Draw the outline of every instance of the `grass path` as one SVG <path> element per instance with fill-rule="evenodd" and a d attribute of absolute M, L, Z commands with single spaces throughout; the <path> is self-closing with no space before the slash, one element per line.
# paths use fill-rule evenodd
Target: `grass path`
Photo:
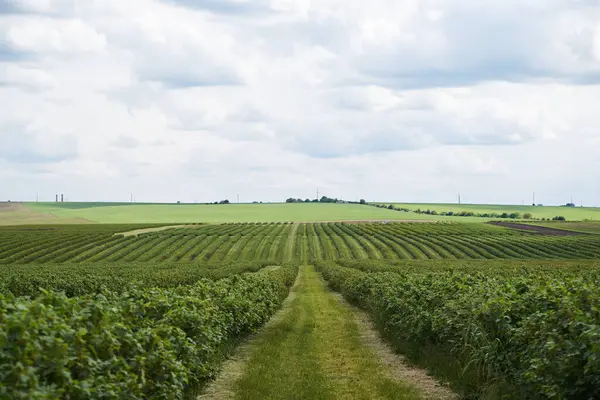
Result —
<path fill-rule="evenodd" d="M 273 399 L 439 399 L 453 398 L 452 394 L 436 385 L 432 378 L 420 371 L 407 367 L 381 343 L 364 315 L 347 305 L 340 296 L 329 291 L 321 277 L 311 265 L 300 268 L 299 276 L 283 308 L 258 335 L 241 347 L 235 358 L 226 364 L 222 374 L 199 399 L 240 399 L 244 400 Z"/>

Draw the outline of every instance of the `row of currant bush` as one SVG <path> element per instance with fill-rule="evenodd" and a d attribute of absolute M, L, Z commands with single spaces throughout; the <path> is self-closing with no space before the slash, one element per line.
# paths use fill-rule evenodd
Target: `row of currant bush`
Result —
<path fill-rule="evenodd" d="M 157 288 L 133 289 L 119 293 L 109 291 L 77 297 L 68 297 L 62 293 L 47 291 L 33 299 L 0 294 L 0 399 L 178 399 L 213 376 L 226 355 L 235 343 L 265 323 L 280 305 L 297 273 L 297 267 L 289 265 L 266 273 L 238 275 L 216 281 L 202 279 L 191 285 L 165 289 Z"/>
<path fill-rule="evenodd" d="M 256 272 L 268 265 L 276 265 L 275 261 L 246 261 L 211 263 L 182 263 L 170 262 L 126 263 L 122 262 L 108 263 L 96 263 L 91 268 L 89 264 L 71 263 L 59 264 L 9 265 L 3 266 L 0 270 L 0 294 L 35 297 L 40 294 L 40 289 L 64 292 L 69 297 L 98 293 L 105 289 L 114 292 L 121 292 L 132 287 L 151 287 L 168 288 L 184 285 L 190 285 L 201 279 L 217 280 L 236 274 Z"/>
<path fill-rule="evenodd" d="M 27 238 L 23 236 L 0 235 L 0 264 L 89 263 L 126 262 L 223 262 L 243 260 L 285 260 L 294 259 L 298 261 L 350 259 L 496 259 L 596 259 L 600 257 L 600 242 L 595 234 L 564 237 L 533 234 L 482 224 L 448 224 L 410 223 L 370 224 L 316 223 L 300 225 L 291 241 L 289 236 L 294 232 L 293 226 L 284 224 L 254 225 L 205 225 L 192 229 L 175 229 L 126 237 L 110 233 L 45 231 Z"/>
<path fill-rule="evenodd" d="M 369 272 L 322 262 L 317 265 L 332 288 L 342 293 L 348 300 L 370 312 L 379 330 L 396 348 L 414 362 L 425 365 L 434 373 L 449 380 L 464 398 L 518 398 L 585 399 L 600 398 L 600 280 L 596 272 L 582 273 L 576 269 L 558 274 L 553 278 L 551 269 L 536 268 L 537 272 L 507 268 L 490 273 L 456 269 L 434 272 L 416 271 L 412 273 Z M 376 270 L 372 265 L 362 270 Z"/>

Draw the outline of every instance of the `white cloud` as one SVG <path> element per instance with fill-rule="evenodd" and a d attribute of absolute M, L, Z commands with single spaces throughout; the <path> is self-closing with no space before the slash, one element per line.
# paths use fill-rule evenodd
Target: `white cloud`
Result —
<path fill-rule="evenodd" d="M 139 200 L 213 200 L 242 194 L 242 200 L 281 200 L 290 197 L 310 197 L 318 185 L 326 195 L 386 200 L 453 201 L 458 190 L 470 201 L 519 202 L 524 194 L 536 189 L 548 204 L 563 202 L 565 191 L 591 199 L 599 197 L 600 116 L 596 111 L 600 98 L 600 6 L 594 1 L 536 0 L 524 3 L 515 0 L 487 2 L 426 0 L 361 2 L 344 0 L 225 0 L 221 1 L 155 0 L 24 0 L 0 5 L 0 171 L 12 198 L 32 198 L 26 187 L 53 194 L 59 188 L 82 200 L 121 200 L 134 190 Z"/>
<path fill-rule="evenodd" d="M 0 63 L 0 84 L 13 85 L 26 89 L 37 90 L 49 89 L 56 88 L 57 83 L 45 70 L 34 67 L 28 67 L 25 65 L 17 65 L 10 63 Z"/>
<path fill-rule="evenodd" d="M 11 24 L 6 34 L 6 39 L 9 45 L 15 49 L 21 51 L 37 53 L 65 53 L 94 52 L 103 50 L 106 45 L 106 37 L 80 20 L 61 20 L 39 17 L 29 17 L 23 19 L 21 18 Z"/>

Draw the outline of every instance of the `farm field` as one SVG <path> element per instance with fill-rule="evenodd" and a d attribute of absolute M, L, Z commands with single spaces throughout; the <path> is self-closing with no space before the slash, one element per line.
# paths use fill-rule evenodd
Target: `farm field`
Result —
<path fill-rule="evenodd" d="M 541 219 L 542 218 L 551 219 L 557 216 L 564 216 L 567 220 L 572 221 L 595 220 L 600 222 L 600 208 L 596 207 L 574 207 L 554 206 L 532 207 L 534 206 L 506 205 L 454 204 L 430 203 L 378 203 L 381 204 L 392 204 L 399 208 L 406 208 L 412 210 L 420 209 L 425 210 L 429 209 L 438 213 L 451 211 L 455 213 L 464 211 L 478 213 L 511 213 L 516 212 L 522 215 L 526 213 L 532 214 L 533 218 Z M 404 215 L 411 216 L 420 214 L 412 213 L 404 213 Z M 485 221 L 487 218 L 476 218 L 473 220 Z M 471 217 L 457 217 L 464 220 Z"/>
<path fill-rule="evenodd" d="M 308 263 L 319 260 L 344 259 L 405 259 L 412 260 L 439 259 L 456 260 L 479 259 L 595 259 L 600 257 L 600 239 L 594 235 L 559 236 L 545 235 L 483 224 L 435 223 L 431 224 L 413 223 L 291 223 L 263 224 L 242 223 L 236 224 L 204 225 L 148 232 L 137 235 L 119 234 L 132 230 L 132 225 L 81 225 L 48 227 L 0 227 L 0 263 L 7 264 L 126 262 L 131 263 L 164 263 L 203 262 L 216 263 L 242 260 Z"/>
<path fill-rule="evenodd" d="M 537 223 L 534 225 L 541 226 L 559 229 L 567 230 L 577 232 L 591 233 L 596 234 L 600 234 L 600 222 L 563 222 L 562 221 L 558 222 Z"/>
<path fill-rule="evenodd" d="M 195 223 L 266 222 L 287 222 L 343 221 L 364 220 L 400 220 L 404 219 L 421 220 L 436 220 L 430 216 L 404 213 L 400 214 L 390 210 L 354 204 L 301 203 L 243 204 L 214 205 L 188 204 L 123 204 L 113 205 L 109 203 L 27 203 L 23 206 L 30 211 L 46 217 L 50 215 L 59 219 L 76 219 L 85 220 L 92 223 L 164 223 L 168 224 Z"/>
<path fill-rule="evenodd" d="M 431 222 L 323 222 L 291 221 L 272 223 L 245 222 L 189 225 L 150 222 L 130 223 L 13 225 L 0 227 L 0 337 L 5 337 L 0 357 L 0 398 L 71 398 L 101 398 L 105 392 L 128 398 L 274 398 L 388 398 L 392 399 L 449 398 L 597 398 L 600 369 L 597 333 L 600 329 L 600 236 L 595 234 L 554 235 L 551 231 L 528 231 L 481 223 Z M 70 205 L 72 210 L 104 209 L 103 204 L 87 209 Z M 355 206 L 366 210 L 387 211 L 373 207 Z M 119 205 L 123 209 L 148 206 Z"/>

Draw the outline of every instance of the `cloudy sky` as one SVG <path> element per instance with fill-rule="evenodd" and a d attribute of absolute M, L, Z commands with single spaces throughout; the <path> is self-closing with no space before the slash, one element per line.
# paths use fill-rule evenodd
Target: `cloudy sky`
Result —
<path fill-rule="evenodd" d="M 37 190 L 44 201 L 63 191 L 72 200 L 127 201 L 132 191 L 138 201 L 209 201 L 240 196 L 242 201 L 281 201 L 288 197 L 314 197 L 318 186 L 321 194 L 348 199 L 453 202 L 460 191 L 464 202 L 520 204 L 536 191 L 540 202 L 559 205 L 572 197 L 589 205 L 600 205 L 600 0 L 159 0 L 0 0 L 0 199 L 33 200 Z"/>

